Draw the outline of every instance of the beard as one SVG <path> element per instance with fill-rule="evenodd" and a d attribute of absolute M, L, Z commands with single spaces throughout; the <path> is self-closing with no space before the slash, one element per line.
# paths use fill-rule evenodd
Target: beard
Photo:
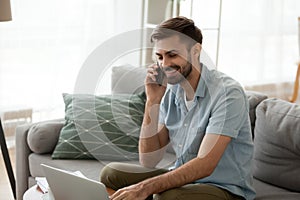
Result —
<path fill-rule="evenodd" d="M 167 76 L 168 84 L 170 84 L 174 85 L 179 83 L 183 81 L 184 80 L 186 80 L 188 76 L 189 76 L 192 71 L 193 66 L 192 65 L 190 61 L 190 56 L 189 56 L 187 61 L 185 65 L 184 66 L 174 65 L 168 67 L 163 71 L 165 71 L 167 75 L 169 73 L 166 71 L 176 71 L 176 74 L 171 76 Z"/>

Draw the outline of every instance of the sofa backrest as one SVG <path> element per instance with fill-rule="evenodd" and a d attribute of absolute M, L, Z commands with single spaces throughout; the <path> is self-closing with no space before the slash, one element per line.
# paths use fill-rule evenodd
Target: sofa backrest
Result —
<path fill-rule="evenodd" d="M 300 192 L 300 105 L 282 100 L 273 98 L 265 100 L 259 104 L 256 110 L 256 119 L 254 143 L 254 164 L 253 173 L 256 178 L 268 183 L 294 191 Z"/>
<path fill-rule="evenodd" d="M 129 65 L 124 65 L 122 66 L 116 66 L 112 68 L 111 84 L 111 88 L 112 94 L 118 94 L 116 93 L 123 94 L 131 94 L 138 93 L 144 91 L 144 82 L 146 75 L 146 70 L 148 70 L 144 67 L 136 67 Z"/>
<path fill-rule="evenodd" d="M 252 138 L 254 138 L 254 132 L 256 117 L 256 109 L 260 102 L 261 102 L 266 99 L 267 99 L 267 96 L 264 94 L 258 92 L 252 91 L 246 91 L 246 94 L 248 98 L 249 104 L 249 113 L 251 125 L 252 134 Z"/>

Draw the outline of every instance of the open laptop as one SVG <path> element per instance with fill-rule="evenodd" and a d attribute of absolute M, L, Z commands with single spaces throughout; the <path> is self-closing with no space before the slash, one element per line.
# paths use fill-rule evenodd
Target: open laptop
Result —
<path fill-rule="evenodd" d="M 41 164 L 45 174 L 48 183 L 55 199 L 56 200 L 85 200 L 83 199 L 92 200 L 110 200 L 104 184 L 93 180 L 75 175 L 70 172 L 50 166 L 43 164 Z"/>

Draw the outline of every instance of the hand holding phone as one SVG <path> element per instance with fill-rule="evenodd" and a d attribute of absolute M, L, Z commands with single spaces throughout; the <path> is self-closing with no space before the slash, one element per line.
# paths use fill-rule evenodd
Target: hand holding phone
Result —
<path fill-rule="evenodd" d="M 163 70 L 161 68 L 157 62 L 157 64 L 158 68 L 156 70 L 158 74 L 154 77 L 156 77 L 156 82 L 161 86 L 163 84 L 164 74 Z"/>

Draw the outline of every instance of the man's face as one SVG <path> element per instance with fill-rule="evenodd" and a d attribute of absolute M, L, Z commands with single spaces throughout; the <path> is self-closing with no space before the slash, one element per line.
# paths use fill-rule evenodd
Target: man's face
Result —
<path fill-rule="evenodd" d="M 179 36 L 176 36 L 176 35 L 171 37 L 160 40 L 157 41 L 155 47 L 155 53 L 157 61 L 159 65 L 163 70 L 167 78 L 169 84 L 176 84 L 181 82 L 182 80 L 187 79 L 190 74 L 192 70 L 191 57 L 191 55 L 185 44 L 180 41 Z"/>

